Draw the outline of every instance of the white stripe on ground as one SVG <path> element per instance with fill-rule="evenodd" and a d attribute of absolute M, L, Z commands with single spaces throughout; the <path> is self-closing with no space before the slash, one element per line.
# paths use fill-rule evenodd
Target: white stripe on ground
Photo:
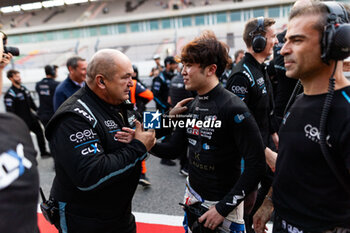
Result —
<path fill-rule="evenodd" d="M 175 226 L 182 226 L 183 218 L 183 216 L 175 216 L 160 214 L 143 213 L 137 212 L 133 212 L 134 216 L 135 214 L 136 222 L 139 222 L 153 224 L 157 224 Z"/>

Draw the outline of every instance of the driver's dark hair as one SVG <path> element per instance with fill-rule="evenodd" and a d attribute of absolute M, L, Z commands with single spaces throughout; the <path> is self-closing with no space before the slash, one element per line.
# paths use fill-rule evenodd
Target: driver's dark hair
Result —
<path fill-rule="evenodd" d="M 223 42 L 218 40 L 213 32 L 209 30 L 206 30 L 201 33 L 201 35 L 190 42 L 182 49 L 181 55 L 178 59 L 180 62 L 185 63 L 199 64 L 202 69 L 210 65 L 215 64 L 217 67 L 215 75 L 220 78 L 222 74 L 227 66 L 227 64 L 231 63 L 231 59 L 229 55 L 229 46 Z"/>

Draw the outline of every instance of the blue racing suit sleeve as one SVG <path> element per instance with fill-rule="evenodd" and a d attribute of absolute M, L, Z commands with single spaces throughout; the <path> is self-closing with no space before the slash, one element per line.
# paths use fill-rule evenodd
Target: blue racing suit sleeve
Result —
<path fill-rule="evenodd" d="M 120 143 L 120 148 L 111 153 L 106 153 L 103 147 L 104 143 L 93 127 L 87 122 L 80 117 L 75 115 L 69 115 L 61 120 L 59 126 L 55 128 L 50 139 L 50 144 L 54 151 L 56 166 L 60 166 L 78 189 L 82 191 L 86 191 L 95 190 L 100 188 L 128 175 L 133 169 L 137 169 L 135 165 L 146 157 L 146 149 L 142 142 L 135 139 L 128 144 Z M 55 146 L 56 143 L 63 146 Z"/>
<path fill-rule="evenodd" d="M 187 140 L 184 138 L 186 137 L 184 128 L 176 128 L 176 130 L 171 134 L 170 139 L 169 141 L 161 143 L 156 143 L 154 147 L 151 149 L 150 153 L 158 157 L 162 158 L 175 159 L 187 149 Z"/>
<path fill-rule="evenodd" d="M 228 114 L 226 118 L 230 123 L 229 127 L 234 131 L 237 136 L 233 138 L 233 142 L 239 149 L 239 153 L 243 156 L 245 163 L 244 171 L 228 194 L 220 201 L 216 205 L 216 209 L 222 216 L 226 216 L 243 201 L 245 197 L 255 189 L 263 176 L 266 168 L 265 156 L 264 151 L 264 146 L 257 123 L 247 107 L 245 107 L 234 110 L 234 114 Z"/>

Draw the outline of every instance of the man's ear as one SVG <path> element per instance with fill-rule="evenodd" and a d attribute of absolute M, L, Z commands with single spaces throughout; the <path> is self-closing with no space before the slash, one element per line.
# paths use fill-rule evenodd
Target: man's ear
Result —
<path fill-rule="evenodd" d="M 96 84 L 99 88 L 104 89 L 106 88 L 106 85 L 104 81 L 106 79 L 102 76 L 104 75 L 98 74 L 97 76 L 96 74 L 95 81 Z"/>
<path fill-rule="evenodd" d="M 70 74 L 74 69 L 72 66 L 68 66 L 68 70 Z"/>
<path fill-rule="evenodd" d="M 215 73 L 217 69 L 217 65 L 216 64 L 212 64 L 208 66 L 207 67 L 208 71 L 207 72 L 207 76 L 211 76 L 216 74 Z"/>

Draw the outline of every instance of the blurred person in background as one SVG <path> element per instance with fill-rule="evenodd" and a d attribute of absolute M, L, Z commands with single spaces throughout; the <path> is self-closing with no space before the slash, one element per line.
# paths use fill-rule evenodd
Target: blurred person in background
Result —
<path fill-rule="evenodd" d="M 39 96 L 39 102 L 38 115 L 40 119 L 44 126 L 46 126 L 51 117 L 53 116 L 54 112 L 53 102 L 54 94 L 56 89 L 59 84 L 60 83 L 54 80 L 57 76 L 55 67 L 51 65 L 46 65 L 44 69 L 45 69 L 45 71 L 46 77 L 44 78 L 40 81 L 36 83 L 35 89 Z"/>
<path fill-rule="evenodd" d="M 54 96 L 54 111 L 56 111 L 62 103 L 66 100 L 78 90 L 85 85 L 84 84 L 86 78 L 86 74 L 87 64 L 86 60 L 80 57 L 75 56 L 68 59 L 66 65 L 69 72 L 68 77 L 61 83 L 57 86 Z"/>
<path fill-rule="evenodd" d="M 21 79 L 20 72 L 16 70 L 12 69 L 7 72 L 7 78 L 11 81 L 12 85 L 5 94 L 4 99 L 5 106 L 7 112 L 11 112 L 22 118 L 27 125 L 30 130 L 35 133 L 40 151 L 41 157 L 45 158 L 50 156 L 50 153 L 46 149 L 46 145 L 42 127 L 41 126 L 39 118 L 36 112 L 38 108 L 35 104 L 28 89 L 21 84 Z"/>
<path fill-rule="evenodd" d="M 134 65 L 133 66 L 134 72 L 132 76 L 134 86 L 130 89 L 131 91 L 130 100 L 135 106 L 135 110 L 141 114 L 141 116 L 146 109 L 146 104 L 150 102 L 154 97 L 152 92 L 147 88 L 145 84 L 144 84 L 140 81 L 139 76 L 138 68 Z"/>
<path fill-rule="evenodd" d="M 235 66 L 241 61 L 244 56 L 244 52 L 245 53 L 243 49 L 239 49 L 241 50 L 237 50 L 234 55 L 234 61 L 233 66 Z"/>
<path fill-rule="evenodd" d="M 162 114 L 169 110 L 171 105 L 169 95 L 169 90 L 171 81 L 175 75 L 175 70 L 177 69 L 178 65 L 173 56 L 169 56 L 164 59 L 165 70 L 159 73 L 159 75 L 153 78 L 152 85 L 151 89 L 154 95 L 154 100 L 156 103 L 156 107 L 158 111 Z M 156 129 L 156 137 L 161 138 L 165 141 L 169 139 L 165 136 L 168 136 L 169 132 L 170 131 L 162 129 Z M 169 166 L 175 166 L 176 164 L 175 162 L 170 160 L 171 159 L 162 158 L 160 162 L 161 164 Z"/>
<path fill-rule="evenodd" d="M 146 109 L 146 104 L 152 100 L 153 98 L 153 93 L 143 85 L 140 81 L 138 77 L 138 68 L 134 65 L 133 64 L 133 69 L 134 71 L 132 75 L 133 86 L 131 87 L 130 88 L 130 100 L 132 104 L 133 102 L 136 111 L 140 114 L 140 117 L 142 117 L 143 113 Z M 151 185 L 151 183 L 147 177 L 146 176 L 147 169 L 146 166 L 146 162 L 144 159 L 141 164 L 141 173 L 140 177 L 139 182 L 142 186 L 147 187 Z"/>
<path fill-rule="evenodd" d="M 178 102 L 179 102 L 184 99 L 197 96 L 195 91 L 189 91 L 185 89 L 184 80 L 180 69 L 180 71 L 171 81 L 169 93 L 171 101 L 171 107 L 174 108 Z M 187 152 L 187 146 L 186 149 L 179 155 L 180 163 L 180 174 L 187 177 L 188 175 L 188 168 L 189 164 Z"/>
<path fill-rule="evenodd" d="M 240 62 L 244 55 L 244 50 L 237 50 L 234 55 L 234 59 L 233 63 L 230 63 L 223 73 L 220 78 L 220 82 L 222 83 L 223 87 L 226 87 L 227 83 L 227 81 L 229 78 L 231 74 L 234 67 Z"/>
<path fill-rule="evenodd" d="M 160 64 L 160 56 L 159 54 L 155 54 L 153 57 L 154 62 L 155 60 L 156 65 L 157 66 L 153 67 L 149 75 L 151 77 L 155 77 L 159 75 L 159 73 L 163 71 L 164 68 L 165 67 Z"/>
<path fill-rule="evenodd" d="M 286 107 L 289 100 L 292 95 L 293 91 L 296 86 L 298 80 L 296 79 L 289 78 L 285 75 L 286 71 L 284 64 L 284 58 L 280 52 L 284 44 L 285 35 L 287 30 L 285 30 L 277 35 L 278 41 L 279 43 L 275 45 L 274 50 L 273 63 L 275 71 L 274 79 L 277 83 L 274 93 L 275 104 L 275 108 L 274 112 L 279 126 L 281 125 Z M 300 88 L 299 93 L 302 92 L 302 88 Z"/>
<path fill-rule="evenodd" d="M 53 67 L 55 71 L 55 78 L 59 77 L 58 76 L 58 70 L 59 66 L 55 65 L 53 65 Z"/>

